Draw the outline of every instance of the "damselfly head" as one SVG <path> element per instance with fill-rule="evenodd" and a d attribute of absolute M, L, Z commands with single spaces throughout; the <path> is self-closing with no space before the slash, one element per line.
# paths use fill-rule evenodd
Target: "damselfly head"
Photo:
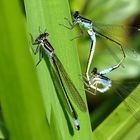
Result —
<path fill-rule="evenodd" d="M 74 20 L 78 20 L 78 19 L 80 16 L 79 12 L 77 10 L 73 15 Z"/>
<path fill-rule="evenodd" d="M 92 68 L 94 69 L 90 72 L 95 75 L 96 74 L 97 74 L 98 69 L 95 67 L 96 68 Z"/>
<path fill-rule="evenodd" d="M 91 72 L 91 77 L 101 77 L 101 80 L 103 76 L 104 77 L 101 73 L 100 75 L 100 72 L 98 72 L 98 68 L 94 67 Z"/>
<path fill-rule="evenodd" d="M 36 44 L 40 44 L 41 43 L 45 41 L 43 40 L 48 40 L 48 38 L 49 34 L 46 32 L 42 33 L 36 38 L 36 39 L 34 43 Z"/>

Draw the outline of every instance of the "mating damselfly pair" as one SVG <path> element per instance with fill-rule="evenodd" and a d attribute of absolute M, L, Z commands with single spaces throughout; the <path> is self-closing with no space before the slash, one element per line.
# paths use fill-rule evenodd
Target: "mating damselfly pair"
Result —
<path fill-rule="evenodd" d="M 89 57 L 86 69 L 86 73 L 83 81 L 86 87 L 89 87 L 85 90 L 87 90 L 92 94 L 96 94 L 97 92 L 104 93 L 102 92 L 107 92 L 112 86 L 112 80 L 105 76 L 105 75 L 110 73 L 112 71 L 119 68 L 123 61 L 126 55 L 122 44 L 114 39 L 99 32 L 94 28 L 94 24 L 92 21 L 80 16 L 79 12 L 76 11 L 73 16 L 73 23 L 70 23 L 68 19 L 67 19 L 69 23 L 70 27 L 63 25 L 64 26 L 72 30 L 74 26 L 78 24 L 82 32 L 83 34 L 83 32 L 82 28 L 86 29 L 87 32 L 90 37 L 91 42 L 91 48 L 90 50 Z M 33 46 L 34 45 L 38 45 L 34 52 L 35 55 L 38 51 L 39 53 L 39 61 L 37 65 L 39 64 L 43 56 L 43 51 L 47 54 L 51 61 L 54 67 L 57 74 L 63 90 L 70 111 L 69 111 L 74 121 L 74 125 L 78 131 L 80 129 L 80 125 L 78 121 L 78 117 L 72 104 L 71 99 L 75 101 L 75 103 L 81 111 L 85 112 L 86 110 L 86 106 L 81 96 L 70 79 L 67 73 L 62 64 L 57 56 L 54 51 L 54 49 L 51 45 L 48 40 L 48 33 L 44 32 L 45 33 L 41 33 L 34 42 L 32 37 Z M 118 46 L 121 49 L 122 53 L 122 57 L 118 63 L 112 67 L 106 69 L 100 72 L 99 73 L 97 68 L 93 68 L 93 69 L 90 73 L 90 69 L 93 58 L 94 52 L 95 54 L 96 39 L 96 35 L 104 38 L 112 42 Z M 92 92 L 89 90 L 93 89 L 94 91 Z M 138 31 L 140 30 L 138 29 L 134 28 Z"/>

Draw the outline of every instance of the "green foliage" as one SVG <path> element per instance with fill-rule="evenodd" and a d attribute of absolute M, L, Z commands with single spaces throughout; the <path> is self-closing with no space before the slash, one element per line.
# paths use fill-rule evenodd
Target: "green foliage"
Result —
<path fill-rule="evenodd" d="M 105 119 L 105 115 L 108 110 L 111 110 L 116 99 L 110 102 L 109 98 L 110 94 L 100 107 L 94 112 L 92 112 L 91 119 L 92 129 L 96 123 L 96 128 L 91 134 L 91 129 L 88 111 L 85 113 L 81 112 L 74 104 L 81 127 L 81 131 L 76 131 L 73 125 L 73 121 L 67 109 L 67 104 L 64 98 L 63 92 L 59 83 L 57 76 L 49 59 L 46 55 L 39 65 L 34 67 L 38 60 L 38 55 L 34 56 L 31 50 L 31 46 L 36 47 L 31 45 L 30 32 L 34 39 L 40 34 L 39 29 L 43 32 L 46 30 L 49 34 L 49 41 L 53 46 L 58 57 L 61 61 L 74 84 L 79 91 L 83 99 L 85 100 L 84 88 L 82 82 L 79 77 L 81 74 L 76 45 L 76 41 L 70 41 L 70 39 L 74 38 L 73 31 L 66 29 L 58 24 L 65 24 L 64 16 L 71 20 L 70 9 L 73 11 L 78 10 L 86 17 L 98 21 L 111 24 L 112 23 L 118 24 L 119 23 L 123 24 L 128 20 L 133 20 L 135 15 L 139 12 L 140 6 L 139 0 L 132 1 L 128 0 L 123 1 L 111 0 L 106 1 L 104 0 L 86 0 L 82 1 L 78 0 L 69 0 L 71 6 L 69 9 L 69 3 L 65 0 L 24 0 L 24 2 L 19 0 L 8 1 L 2 0 L 0 7 L 0 30 L 1 34 L 0 49 L 0 67 L 1 65 L 0 74 L 0 116 L 0 139 L 21 140 L 50 140 L 54 139 L 61 140 L 83 140 L 87 139 L 102 140 L 121 140 L 138 139 L 140 126 L 136 121 L 133 116 L 139 117 L 140 110 L 139 106 L 140 102 L 130 104 L 135 110 L 130 112 L 126 106 L 122 103 Z M 112 73 L 110 77 L 122 79 L 139 77 L 139 60 L 140 56 L 138 54 L 136 59 L 131 57 L 131 55 L 126 59 L 125 68 Z M 111 56 L 105 53 L 105 48 L 102 48 L 103 43 L 97 43 L 99 47 L 96 52 L 92 66 L 98 66 L 101 70 L 114 64 Z M 86 38 L 77 40 L 82 73 L 84 73 L 85 66 L 86 66 L 90 43 L 89 39 Z M 139 48 L 139 34 L 135 36 L 124 35 L 132 40 L 128 43 L 137 48 Z M 131 103 L 131 97 L 135 96 L 140 99 L 139 93 L 140 91 L 140 86 L 126 99 L 127 104 Z M 106 120 L 101 123 L 104 119 Z"/>
<path fill-rule="evenodd" d="M 139 107 L 140 102 L 132 102 L 132 98 L 135 96 L 138 100 L 140 97 L 139 93 L 140 89 L 140 86 L 138 86 L 133 92 L 125 101 L 125 103 L 120 104 L 111 114 L 103 123 L 96 128 L 93 134 L 93 139 L 103 140 L 101 139 L 117 140 L 121 139 L 122 140 L 134 140 L 138 139 L 140 135 L 139 132 L 140 126 L 139 122 L 140 106 Z M 129 105 L 129 107 L 128 106 L 126 108 L 126 104 Z M 135 111 L 133 110 L 134 108 L 135 110 Z M 130 108 L 131 106 L 131 111 Z M 105 132 L 107 133 L 104 133 Z"/>
<path fill-rule="evenodd" d="M 140 1 L 138 0 L 133 1 L 129 0 L 124 0 L 120 1 L 116 0 L 106 0 L 108 1 L 102 0 L 85 0 L 81 2 L 80 0 L 70 0 L 70 2 L 72 6 L 72 8 L 71 8 L 73 11 L 78 10 L 87 17 L 88 17 L 94 21 L 99 22 L 110 23 L 110 24 L 114 23 L 123 22 L 124 20 L 129 18 L 135 15 L 139 12 L 140 6 Z M 115 15 L 115 19 L 114 17 Z"/>
<path fill-rule="evenodd" d="M 42 140 L 45 139 L 50 138 L 49 129 L 48 123 L 45 116 L 45 111 L 41 94 L 35 70 L 31 56 L 29 50 L 29 43 L 27 39 L 26 24 L 25 17 L 23 12 L 21 3 L 17 0 L 11 1 L 7 1 L 1 0 L 1 6 L 0 10 L 1 15 L 0 17 L 2 22 L 0 28 L 2 34 L 1 35 L 0 49 L 1 55 L 0 54 L 1 64 L 0 62 L 1 67 L 0 86 L 1 84 L 0 92 L 0 96 L 1 110 L 4 122 L 3 125 L 7 132 L 5 138 L 12 140 L 26 140 L 28 139 L 33 140 L 38 139 Z"/>

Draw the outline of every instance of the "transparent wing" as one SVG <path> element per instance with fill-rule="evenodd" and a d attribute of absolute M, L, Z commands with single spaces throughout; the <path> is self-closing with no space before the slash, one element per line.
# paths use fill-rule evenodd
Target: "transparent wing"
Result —
<path fill-rule="evenodd" d="M 86 106 L 82 98 L 74 85 L 70 79 L 62 64 L 56 55 L 54 55 L 54 58 L 57 63 L 57 65 L 61 75 L 62 76 L 64 81 L 67 86 L 68 91 L 69 90 L 68 94 L 69 92 L 69 95 L 75 103 L 80 110 L 84 112 L 86 111 Z"/>
<path fill-rule="evenodd" d="M 112 25 L 106 24 L 94 23 L 94 24 L 93 28 L 99 32 L 121 44 L 123 47 L 125 51 L 126 55 L 128 55 L 136 58 L 137 57 L 137 53 L 136 48 L 132 45 L 131 47 L 128 42 L 129 42 L 128 38 L 133 34 L 131 33 L 140 33 L 140 28 L 126 26 L 120 25 Z M 129 45 L 129 49 L 128 47 Z"/>
<path fill-rule="evenodd" d="M 135 81 L 131 82 L 133 81 L 128 82 L 128 81 L 124 83 L 116 82 L 113 83 L 114 85 L 113 89 L 116 94 L 120 97 L 130 112 L 136 120 L 140 123 L 140 119 L 138 114 L 136 113 L 140 110 L 139 106 L 140 108 L 140 95 L 138 91 L 140 90 L 140 87 L 138 86 L 140 83 L 139 81 Z M 137 85 L 138 87 L 136 93 L 131 94 L 132 91 L 136 89 Z M 126 101 L 125 99 L 129 94 L 129 100 Z M 116 88 L 114 87 L 117 86 Z"/>
<path fill-rule="evenodd" d="M 124 35 L 131 35 L 131 33 L 138 33 L 140 32 L 140 28 L 128 26 L 109 24 L 105 24 L 97 23 L 95 22 L 93 26 L 93 28 L 94 28 L 103 33 L 105 33 L 105 34 L 110 36 L 111 37 L 115 37 L 117 40 L 117 37 L 119 41 L 120 39 L 120 41 L 124 39 L 121 38 L 124 38 Z"/>

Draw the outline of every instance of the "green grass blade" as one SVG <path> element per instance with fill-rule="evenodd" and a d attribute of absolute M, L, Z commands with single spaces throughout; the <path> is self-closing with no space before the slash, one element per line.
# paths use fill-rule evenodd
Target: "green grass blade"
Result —
<path fill-rule="evenodd" d="M 38 1 L 36 0 L 29 0 L 27 1 L 25 0 L 25 6 L 28 24 L 31 35 L 32 34 L 34 38 L 38 36 L 39 34 L 39 30 L 38 32 L 39 27 L 41 28 L 42 32 L 46 29 L 49 34 L 50 34 L 49 39 L 50 42 L 55 49 L 56 54 L 64 66 L 64 67 L 72 80 L 77 89 L 81 89 L 83 86 L 79 76 L 81 72 L 77 54 L 76 45 L 74 41 L 69 40 L 73 38 L 72 31 L 69 30 L 59 25 L 61 23 L 65 23 L 64 17 L 68 17 L 70 20 L 70 14 L 68 1 L 64 0 L 58 0 L 60 1 L 53 0 L 49 1 L 43 0 Z M 54 126 L 54 124 L 52 121 L 51 114 L 52 110 L 53 110 L 55 117 L 52 118 L 56 119 L 55 118 L 58 120 L 54 120 L 54 122 L 59 122 L 55 124 L 59 131 L 61 133 L 64 140 L 67 139 L 67 140 L 72 139 L 84 139 L 82 140 L 86 139 L 90 140 L 91 138 L 91 129 L 89 119 L 89 117 L 87 113 L 83 113 L 75 106 L 79 121 L 80 121 L 81 129 L 78 133 L 73 126 L 73 121 L 71 117 L 72 116 L 69 116 L 65 110 L 65 108 L 62 104 L 62 100 L 58 99 L 63 95 L 63 93 L 59 84 L 57 86 L 57 79 L 54 75 L 54 73 L 51 74 L 51 70 L 52 66 L 49 62 L 49 61 L 46 55 L 45 57 L 45 61 L 43 60 L 39 66 L 37 68 L 38 75 L 41 88 L 44 98 L 44 102 L 46 107 L 47 117 L 51 125 Z M 82 97 L 83 98 L 85 98 L 84 92 L 82 92 L 79 90 Z M 35 58 L 35 62 L 37 62 L 37 57 L 33 57 Z"/>
<path fill-rule="evenodd" d="M 0 49 L 1 54 L 0 57 L 0 67 L 1 65 L 0 74 L 0 100 L 2 113 L 8 135 L 6 137 L 11 140 L 45 140 L 50 138 L 49 130 L 42 98 L 35 70 L 31 56 L 29 52 L 29 43 L 27 40 L 27 34 L 25 26 L 25 18 L 21 3 L 17 0 L 9 1 L 1 0 L 0 11 L 1 14 L 0 19 L 3 22 L 0 22 L 0 30 L 1 34 Z"/>
<path fill-rule="evenodd" d="M 140 134 L 139 135 L 140 124 L 137 119 L 139 119 L 140 117 L 140 102 L 134 103 L 130 97 L 129 95 L 126 100 L 127 104 L 128 104 L 135 109 L 135 112 L 130 112 L 129 108 L 122 102 L 111 114 L 102 124 L 97 127 L 93 133 L 93 139 L 96 140 L 116 140 L 136 140 L 139 138 Z M 130 94 L 140 99 L 140 86 L 139 86 Z M 134 116 L 138 117 L 135 119 Z"/>

